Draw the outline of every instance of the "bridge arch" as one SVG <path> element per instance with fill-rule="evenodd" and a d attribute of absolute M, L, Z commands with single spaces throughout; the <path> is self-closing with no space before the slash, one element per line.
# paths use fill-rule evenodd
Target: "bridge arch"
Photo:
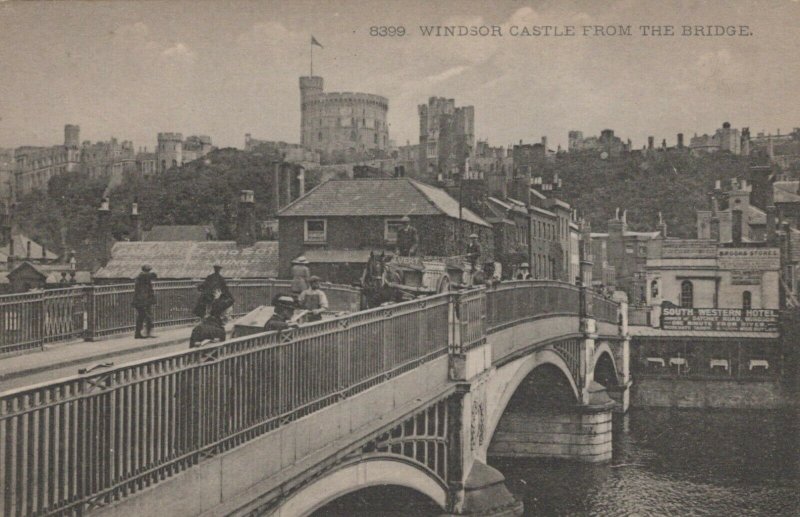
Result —
<path fill-rule="evenodd" d="M 595 352 L 593 356 L 593 363 L 589 371 L 594 372 L 594 380 L 605 387 L 620 385 L 620 378 L 615 359 L 608 342 L 602 342 L 596 346 Z"/>
<path fill-rule="evenodd" d="M 576 405 L 581 399 L 580 392 L 566 363 L 556 352 L 550 349 L 538 350 L 521 360 L 515 362 L 513 374 L 505 385 L 487 423 L 486 430 L 487 430 L 485 443 L 487 447 L 491 442 L 497 427 L 511 400 L 522 384 L 536 369 L 545 366 L 559 370 L 570 387 L 573 397 L 573 401 Z"/>
<path fill-rule="evenodd" d="M 395 485 L 409 488 L 427 496 L 443 509 L 447 506 L 447 488 L 444 482 L 432 472 L 413 460 L 397 455 L 389 455 L 381 454 L 362 456 L 355 460 L 342 465 L 287 497 L 271 515 L 278 517 L 290 517 L 307 516 L 338 498 L 361 489 L 381 485 Z"/>

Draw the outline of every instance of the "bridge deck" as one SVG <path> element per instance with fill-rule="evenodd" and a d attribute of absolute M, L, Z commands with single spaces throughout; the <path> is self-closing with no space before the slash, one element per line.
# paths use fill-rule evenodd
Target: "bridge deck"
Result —
<path fill-rule="evenodd" d="M 44 350 L 3 357 L 0 361 L 0 392 L 20 387 L 36 384 L 77 374 L 79 369 L 91 367 L 100 363 L 112 362 L 117 365 L 127 362 L 136 361 L 188 348 L 188 337 L 192 327 L 184 326 L 179 328 L 158 329 L 156 338 L 150 339 L 134 339 L 133 335 L 116 336 L 90 342 L 79 340 L 45 346 Z"/>

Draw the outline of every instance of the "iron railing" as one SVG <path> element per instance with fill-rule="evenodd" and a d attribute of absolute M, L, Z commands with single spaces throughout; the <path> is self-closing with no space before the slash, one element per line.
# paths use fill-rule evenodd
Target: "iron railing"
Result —
<path fill-rule="evenodd" d="M 578 287 L 566 283 L 554 281 L 513 281 L 501 284 L 486 291 L 487 317 L 487 325 L 490 332 L 494 331 L 545 315 L 579 315 L 580 307 L 580 291 Z"/>
<path fill-rule="evenodd" d="M 593 291 L 591 292 L 592 300 L 592 314 L 595 320 L 615 324 L 619 324 L 619 303 L 618 303 L 599 293 Z"/>
<path fill-rule="evenodd" d="M 101 373 L 72 377 L 49 383 L 0 394 L 0 482 L 4 488 L 0 514 L 7 516 L 81 514 L 129 495 L 277 427 L 447 353 L 452 294 L 441 295 L 362 312 L 306 326 L 289 332 L 258 334 L 199 349 L 176 353 L 119 367 Z"/>
<path fill-rule="evenodd" d="M 133 307 L 133 284 L 118 284 L 67 288 L 0 296 L 0 353 L 11 352 L 40 347 L 46 343 L 74 340 L 82 337 L 89 340 L 134 330 L 135 314 Z M 192 311 L 199 295 L 198 282 L 189 280 L 159 281 L 154 283 L 156 302 L 153 308 L 154 326 L 163 327 L 188 324 L 197 320 Z M 275 294 L 289 292 L 290 282 L 282 280 L 230 280 L 228 284 L 234 298 L 233 316 L 238 317 L 261 305 L 269 304 Z M 358 311 L 360 296 L 359 290 L 346 286 L 323 284 L 333 311 Z"/>
<path fill-rule="evenodd" d="M 645 306 L 646 307 L 634 306 L 628 306 L 628 321 L 629 325 L 636 326 L 650 326 L 650 308 Z"/>

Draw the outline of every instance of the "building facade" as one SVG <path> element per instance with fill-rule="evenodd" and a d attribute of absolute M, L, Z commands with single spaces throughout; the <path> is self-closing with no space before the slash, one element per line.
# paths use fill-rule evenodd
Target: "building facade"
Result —
<path fill-rule="evenodd" d="M 726 151 L 737 155 L 742 154 L 742 142 L 741 133 L 738 129 L 732 128 L 730 122 L 724 122 L 721 128 L 717 129 L 714 135 L 704 134 L 700 136 L 696 134 L 690 139 L 690 148 L 692 152 L 699 153 L 712 153 L 722 151 Z"/>
<path fill-rule="evenodd" d="M 81 152 L 79 142 L 79 127 L 75 125 L 66 125 L 64 132 L 64 145 L 48 147 L 37 147 L 25 146 L 16 149 L 14 153 L 15 167 L 14 176 L 15 195 L 22 195 L 37 189 L 46 189 L 50 178 L 57 175 L 80 170 Z"/>
<path fill-rule="evenodd" d="M 622 139 L 614 135 L 614 130 L 610 129 L 603 129 L 599 137 L 593 136 L 585 138 L 582 131 L 574 130 L 568 132 L 568 152 L 583 152 L 606 153 L 605 157 L 615 157 L 631 150 L 631 141 L 623 142 Z"/>
<path fill-rule="evenodd" d="M 329 180 L 278 212 L 280 251 L 279 277 L 286 278 L 290 275 L 291 261 L 301 255 L 306 256 L 312 264 L 311 271 L 334 283 L 348 283 L 358 279 L 371 251 L 394 251 L 398 229 L 402 226 L 402 216 L 408 216 L 418 232 L 419 242 L 417 256 L 453 257 L 464 256 L 469 234 L 478 233 L 483 251 L 482 260 L 494 259 L 494 237 L 492 225 L 465 207 L 459 211 L 458 202 L 442 190 L 409 178 Z"/>
<path fill-rule="evenodd" d="M 305 76 L 300 78 L 301 112 L 301 144 L 304 148 L 323 153 L 331 153 L 350 150 L 363 153 L 371 150 L 386 151 L 389 147 L 389 135 L 387 117 L 389 106 L 387 98 L 375 94 L 347 92 L 325 92 L 323 78 L 318 76 Z"/>
<path fill-rule="evenodd" d="M 430 97 L 427 104 L 418 106 L 420 124 L 419 173 L 429 180 L 446 181 L 459 174 L 464 173 L 467 161 L 474 153 L 474 106 L 455 107 L 455 100 L 438 97 Z"/>

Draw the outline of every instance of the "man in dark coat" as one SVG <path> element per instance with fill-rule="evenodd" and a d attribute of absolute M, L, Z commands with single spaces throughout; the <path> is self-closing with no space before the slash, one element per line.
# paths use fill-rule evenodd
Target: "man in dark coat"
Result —
<path fill-rule="evenodd" d="M 190 348 L 199 347 L 205 340 L 220 341 L 225 341 L 226 333 L 224 326 L 225 311 L 232 306 L 232 299 L 223 297 L 220 289 L 216 289 L 213 293 L 213 300 L 209 306 L 208 315 L 192 331 L 190 339 Z"/>
<path fill-rule="evenodd" d="M 469 237 L 469 242 L 466 249 L 466 256 L 468 261 L 471 265 L 473 274 L 476 271 L 476 266 L 482 252 L 481 246 L 478 240 L 479 236 L 473 233 Z"/>
<path fill-rule="evenodd" d="M 135 280 L 133 306 L 136 310 L 135 329 L 135 338 L 139 339 L 156 337 L 150 334 L 153 326 L 152 307 L 155 303 L 155 296 L 152 281 L 156 276 L 149 265 L 143 265 L 142 270 Z M 141 334 L 143 329 L 145 330 L 145 335 Z"/>
<path fill-rule="evenodd" d="M 233 298 L 223 277 L 220 272 L 223 266 L 217 265 L 213 265 L 214 273 L 207 276 L 203 282 L 197 287 L 201 294 L 193 313 L 200 318 L 204 318 L 210 306 L 214 299 L 214 292 L 218 289 L 221 293 L 221 297 L 225 300 L 229 300 L 232 305 Z"/>
<path fill-rule="evenodd" d="M 397 231 L 397 247 L 396 252 L 401 256 L 415 256 L 417 252 L 418 242 L 418 235 L 417 231 L 410 223 L 410 219 L 407 215 L 401 219 L 404 224 L 404 226 Z"/>

